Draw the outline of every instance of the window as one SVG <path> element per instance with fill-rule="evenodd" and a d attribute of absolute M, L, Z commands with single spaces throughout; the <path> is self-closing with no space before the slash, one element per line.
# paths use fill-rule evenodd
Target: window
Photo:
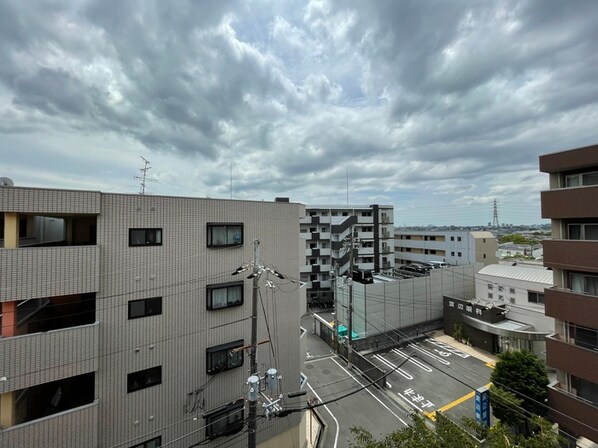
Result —
<path fill-rule="evenodd" d="M 462 252 L 458 252 L 458 257 L 462 257 Z"/>
<path fill-rule="evenodd" d="M 231 307 L 239 306 L 243 304 L 243 281 L 231 283 L 210 285 L 207 286 L 207 310 L 214 310 Z"/>
<path fill-rule="evenodd" d="M 499 295 L 498 299 L 501 301 L 504 301 L 504 295 Z"/>
<path fill-rule="evenodd" d="M 598 185 L 598 172 L 591 172 L 589 173 L 583 173 L 568 175 L 565 178 L 565 187 L 573 187 L 593 185 Z"/>
<path fill-rule="evenodd" d="M 511 294 L 515 294 L 515 288 L 511 288 L 513 287 L 509 288 L 510 295 Z"/>
<path fill-rule="evenodd" d="M 488 293 L 488 297 L 489 299 L 493 299 L 493 293 Z"/>
<path fill-rule="evenodd" d="M 483 254 L 483 259 L 486 259 L 486 254 Z"/>
<path fill-rule="evenodd" d="M 243 244 L 243 224 L 224 224 L 208 223 L 207 236 L 208 239 L 207 244 L 208 247 L 235 246 Z"/>
<path fill-rule="evenodd" d="M 462 241 L 462 238 L 461 237 L 457 237 L 457 241 Z"/>
<path fill-rule="evenodd" d="M 311 274 L 310 277 L 310 281 L 318 281 L 318 274 Z"/>
<path fill-rule="evenodd" d="M 161 436 L 159 436 L 139 444 L 135 445 L 130 448 L 159 448 L 161 445 Z"/>
<path fill-rule="evenodd" d="M 569 333 L 570 337 L 574 339 L 575 345 L 586 348 L 592 350 L 598 350 L 598 330 L 576 325 L 570 322 L 569 327 Z"/>
<path fill-rule="evenodd" d="M 241 431 L 244 426 L 244 400 L 240 399 L 211 412 L 204 416 L 206 425 L 206 438 L 213 439 L 217 437 L 230 435 Z"/>
<path fill-rule="evenodd" d="M 501 285 L 499 285 L 498 288 L 499 291 L 502 292 L 504 291 L 504 287 Z"/>
<path fill-rule="evenodd" d="M 574 240 L 598 240 L 598 224 L 568 224 L 568 238 Z"/>
<path fill-rule="evenodd" d="M 451 241 L 454 241 L 454 236 L 451 236 Z"/>
<path fill-rule="evenodd" d="M 239 340 L 230 343 L 217 346 L 206 349 L 207 362 L 206 362 L 208 374 L 213 374 L 239 367 L 243 365 L 244 358 L 243 355 L 243 350 L 234 350 L 244 346 L 244 340 Z"/>
<path fill-rule="evenodd" d="M 162 367 L 160 366 L 155 367 L 131 373 L 127 375 L 127 392 L 129 393 L 137 391 L 146 388 L 161 384 L 161 379 Z"/>
<path fill-rule="evenodd" d="M 455 252 L 453 251 L 451 251 L 451 256 L 455 256 Z"/>
<path fill-rule="evenodd" d="M 128 302 L 128 319 L 134 319 L 149 316 L 162 314 L 162 297 L 156 297 L 152 298 L 137 300 L 133 300 Z"/>
<path fill-rule="evenodd" d="M 584 293 L 596 296 L 598 296 L 598 276 L 590 275 L 579 273 L 570 273 L 570 288 L 572 291 Z"/>
<path fill-rule="evenodd" d="M 492 290 L 494 286 L 493 285 L 492 283 L 488 283 L 487 286 L 489 290 Z"/>
<path fill-rule="evenodd" d="M 129 246 L 139 246 L 158 245 L 162 245 L 162 228 L 148 228 L 146 229 L 129 229 Z"/>
<path fill-rule="evenodd" d="M 544 293 L 537 292 L 533 291 L 528 291 L 528 302 L 532 303 L 543 304 L 544 304 Z"/>

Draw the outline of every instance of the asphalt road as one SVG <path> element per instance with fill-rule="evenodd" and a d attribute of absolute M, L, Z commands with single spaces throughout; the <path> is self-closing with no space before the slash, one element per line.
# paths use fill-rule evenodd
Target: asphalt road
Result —
<path fill-rule="evenodd" d="M 366 355 L 373 363 L 388 371 L 400 366 L 386 378 L 387 388 L 382 390 L 373 386 L 363 389 L 368 380 L 354 370 L 348 370 L 344 360 L 334 355 L 331 348 L 312 332 L 313 317 L 306 316 L 302 324 L 308 331 L 306 344 L 307 352 L 303 372 L 308 378 L 308 398 L 327 405 L 316 408 L 327 428 L 321 437 L 321 448 L 344 447 L 354 440 L 350 428 L 354 426 L 363 427 L 377 437 L 406 426 L 410 422 L 409 414 L 414 411 L 424 412 L 431 419 L 435 419 L 435 411 L 440 410 L 446 415 L 458 422 L 464 417 L 474 418 L 474 389 L 488 384 L 491 368 L 482 361 L 432 338 Z M 353 395 L 333 401 L 344 395 L 356 391 Z"/>

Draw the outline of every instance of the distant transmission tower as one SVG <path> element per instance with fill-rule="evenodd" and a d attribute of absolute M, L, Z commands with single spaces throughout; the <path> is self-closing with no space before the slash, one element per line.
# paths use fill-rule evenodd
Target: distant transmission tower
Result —
<path fill-rule="evenodd" d="M 147 179 L 147 172 L 151 169 L 150 165 L 150 161 L 149 161 L 142 156 L 140 156 L 144 163 L 144 168 L 140 168 L 141 173 L 142 171 L 142 176 L 135 176 L 135 179 L 138 179 L 140 182 L 140 189 L 139 194 L 144 195 L 145 193 L 146 182 L 154 179 Z"/>
<path fill-rule="evenodd" d="M 493 205 L 493 222 L 492 226 L 495 228 L 496 228 L 500 227 L 498 219 L 498 212 L 497 205 L 497 201 L 495 198 Z"/>

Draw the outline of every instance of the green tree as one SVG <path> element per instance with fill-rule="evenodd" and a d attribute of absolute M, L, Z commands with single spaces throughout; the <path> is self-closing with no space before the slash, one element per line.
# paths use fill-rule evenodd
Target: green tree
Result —
<path fill-rule="evenodd" d="M 501 244 L 509 242 L 516 244 L 533 245 L 540 243 L 538 239 L 533 239 L 527 238 L 522 235 L 518 234 L 505 234 L 499 238 L 499 243 Z"/>
<path fill-rule="evenodd" d="M 355 426 L 351 428 L 355 441 L 349 445 L 354 448 L 467 448 L 480 446 L 466 429 L 448 421 L 441 425 L 437 424 L 434 429 L 420 414 L 413 414 L 411 424 L 406 428 L 395 431 L 377 440 L 369 431 Z M 513 433 L 509 426 L 501 422 L 490 428 L 483 428 L 470 419 L 464 419 L 463 425 L 481 435 L 487 448 L 511 448 L 516 446 L 520 448 L 559 448 L 562 440 L 558 434 L 553 431 L 551 423 L 540 417 L 535 417 L 533 421 L 535 430 L 529 437 Z"/>
<path fill-rule="evenodd" d="M 546 416 L 546 408 L 544 404 L 547 398 L 547 386 L 549 382 L 545 366 L 541 360 L 529 351 L 522 350 L 505 352 L 499 355 L 499 360 L 496 364 L 490 378 L 494 386 L 491 390 L 490 398 L 494 416 L 505 423 L 516 426 L 528 434 L 531 429 L 528 419 L 533 415 Z"/>

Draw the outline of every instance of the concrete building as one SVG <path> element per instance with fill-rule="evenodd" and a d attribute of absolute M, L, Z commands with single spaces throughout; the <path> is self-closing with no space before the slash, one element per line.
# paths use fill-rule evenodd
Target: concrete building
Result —
<path fill-rule="evenodd" d="M 551 416 L 567 433 L 585 437 L 598 443 L 598 237 L 598 145 L 540 156 L 540 171 L 549 174 L 550 190 L 541 192 L 542 217 L 551 219 L 553 239 L 544 241 L 544 265 L 552 269 L 554 276 L 554 287 L 545 290 L 546 315 L 555 318 L 555 332 L 547 340 L 547 364 L 557 370 L 557 381 L 550 385 L 548 403 L 553 410 Z"/>
<path fill-rule="evenodd" d="M 443 261 L 451 265 L 462 265 L 480 263 L 485 265 L 497 263 L 497 243 L 493 233 L 486 231 L 426 231 L 402 229 L 395 232 L 395 266 L 417 262 Z"/>
<path fill-rule="evenodd" d="M 246 351 L 251 338 L 252 282 L 243 275 L 231 275 L 241 264 L 254 260 L 253 240 L 260 239 L 261 261 L 296 280 L 304 258 L 298 223 L 305 210 L 301 204 L 203 199 L 12 187 L 0 187 L 0 302 L 2 307 L 0 349 L 0 446 L 4 448 L 45 447 L 75 448 L 188 446 L 245 446 L 246 440 L 248 357 Z M 257 358 L 260 369 L 275 367 L 282 376 L 280 394 L 298 390 L 302 364 L 300 338 L 301 291 L 298 287 L 266 289 L 263 294 L 264 310 L 258 313 L 258 341 L 267 341 L 272 330 L 270 343 L 283 348 L 274 357 L 268 344 L 260 345 Z M 257 442 L 261 447 L 302 446 L 305 438 L 300 413 L 258 422 Z M 290 399 L 285 402 L 300 407 L 302 399 Z M 269 275 L 262 274 L 261 285 Z"/>
<path fill-rule="evenodd" d="M 300 220 L 300 234 L 306 241 L 305 266 L 301 268 L 301 280 L 308 284 L 308 303 L 315 306 L 333 307 L 333 296 L 331 274 L 337 263 L 341 277 L 349 271 L 350 255 L 347 245 L 352 231 L 356 243 L 354 247 L 354 268 L 381 273 L 391 273 L 394 267 L 393 206 L 376 204 L 367 206 L 307 206 L 305 214 Z"/>
<path fill-rule="evenodd" d="M 510 331 L 490 326 L 485 326 L 490 333 L 496 335 L 496 352 L 515 349 L 525 349 L 531 351 L 539 357 L 545 360 L 545 336 L 553 332 L 555 320 L 544 315 L 544 290 L 553 286 L 552 271 L 527 267 L 500 265 L 487 265 L 476 274 L 476 302 L 484 304 L 489 304 L 502 307 L 505 311 L 504 318 L 520 324 L 519 329 Z"/>

